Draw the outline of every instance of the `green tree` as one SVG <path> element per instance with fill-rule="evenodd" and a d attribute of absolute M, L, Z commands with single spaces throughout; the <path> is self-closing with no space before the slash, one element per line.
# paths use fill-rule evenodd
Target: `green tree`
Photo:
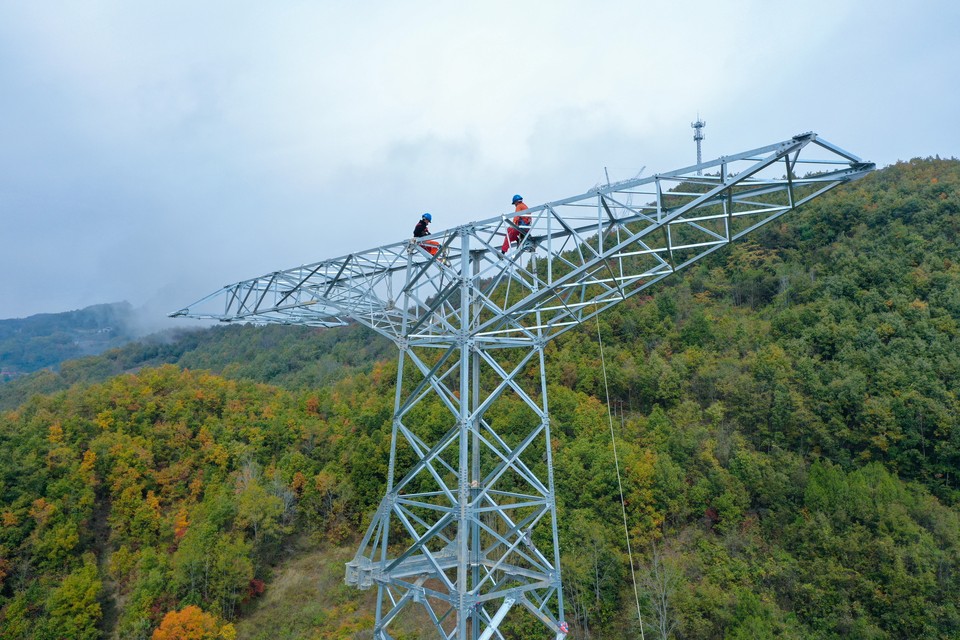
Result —
<path fill-rule="evenodd" d="M 103 586 L 93 556 L 87 556 L 84 560 L 84 565 L 66 576 L 58 587 L 51 592 L 46 604 L 47 617 L 39 626 L 37 632 L 37 640 L 59 640 L 63 638 L 69 638 L 77 640 L 95 640 L 100 638 L 99 625 L 102 615 L 101 607 L 98 600 Z"/>

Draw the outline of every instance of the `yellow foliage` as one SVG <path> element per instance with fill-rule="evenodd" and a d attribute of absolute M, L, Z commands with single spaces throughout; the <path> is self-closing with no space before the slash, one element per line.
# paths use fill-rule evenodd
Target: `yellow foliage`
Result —
<path fill-rule="evenodd" d="M 175 538 L 178 540 L 182 539 L 185 534 L 190 523 L 187 516 L 187 511 L 185 507 L 178 511 L 175 517 L 174 528 Z"/>
<path fill-rule="evenodd" d="M 315 476 L 314 480 L 315 488 L 320 494 L 325 495 L 332 492 L 336 482 L 335 478 L 330 472 L 322 471 Z"/>
<path fill-rule="evenodd" d="M 109 411 L 104 411 L 97 414 L 95 422 L 100 429 L 104 431 L 108 431 L 111 430 L 115 421 L 114 416 Z"/>
<path fill-rule="evenodd" d="M 83 459 L 81 463 L 80 470 L 85 473 L 88 473 L 92 471 L 96 462 L 97 457 L 95 452 L 91 450 L 86 450 L 83 455 Z"/>
<path fill-rule="evenodd" d="M 43 526 L 50 518 L 56 510 L 56 506 L 48 502 L 42 497 L 34 501 L 29 513 L 30 516 L 36 520 L 38 526 Z"/>
<path fill-rule="evenodd" d="M 193 500 L 198 500 L 203 490 L 203 481 L 201 476 L 197 476 L 191 481 L 189 485 L 190 495 Z"/>
<path fill-rule="evenodd" d="M 221 444 L 215 444 L 207 453 L 206 460 L 222 468 L 226 468 L 228 464 L 230 456 L 226 448 Z"/>
<path fill-rule="evenodd" d="M 63 429 L 59 423 L 55 423 L 49 426 L 47 440 L 52 444 L 59 444 L 63 442 Z"/>

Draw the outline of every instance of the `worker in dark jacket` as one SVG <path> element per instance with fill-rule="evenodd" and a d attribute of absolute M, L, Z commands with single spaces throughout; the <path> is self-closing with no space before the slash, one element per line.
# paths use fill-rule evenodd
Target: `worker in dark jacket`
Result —
<path fill-rule="evenodd" d="M 416 225 L 412 235 L 416 238 L 418 238 L 426 236 L 430 234 L 428 227 L 429 223 L 432 222 L 432 217 L 430 213 L 424 213 Z"/>
<path fill-rule="evenodd" d="M 431 234 L 427 226 L 432 222 L 432 215 L 429 213 L 424 213 L 416 225 L 413 234 L 414 238 L 423 238 Z M 430 240 L 424 240 L 417 243 L 431 255 L 436 255 L 440 246 L 438 242 Z"/>

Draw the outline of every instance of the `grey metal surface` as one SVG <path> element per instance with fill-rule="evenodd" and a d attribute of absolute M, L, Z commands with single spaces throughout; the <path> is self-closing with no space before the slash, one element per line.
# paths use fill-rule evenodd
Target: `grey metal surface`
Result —
<path fill-rule="evenodd" d="M 389 640 L 391 626 L 416 602 L 442 638 L 502 638 L 501 625 L 519 610 L 541 621 L 552 636 L 563 638 L 565 628 L 544 352 L 546 342 L 768 222 L 843 183 L 862 177 L 875 167 L 808 132 L 782 142 L 673 171 L 599 187 L 577 196 L 533 207 L 524 212 L 534 218 L 525 239 L 502 256 L 500 248 L 514 213 L 467 224 L 430 236 L 442 246 L 434 256 L 412 239 L 232 284 L 171 315 L 237 321 L 336 326 L 351 318 L 393 339 L 400 351 L 386 492 L 345 575 L 348 584 L 378 590 L 375 639 Z"/>

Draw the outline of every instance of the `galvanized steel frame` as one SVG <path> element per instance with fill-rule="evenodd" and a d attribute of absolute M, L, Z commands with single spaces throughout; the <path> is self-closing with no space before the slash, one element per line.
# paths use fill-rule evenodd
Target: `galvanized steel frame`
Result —
<path fill-rule="evenodd" d="M 172 316 L 336 327 L 351 318 L 392 339 L 400 349 L 387 491 L 345 576 L 348 584 L 378 588 L 375 639 L 388 640 L 390 625 L 411 601 L 421 604 L 441 638 L 502 638 L 500 624 L 517 604 L 529 611 L 560 639 L 565 633 L 549 418 L 543 352 L 547 341 L 829 190 L 867 174 L 874 166 L 808 132 L 782 142 L 666 173 L 599 186 L 583 194 L 527 209 L 534 222 L 505 256 L 499 249 L 508 228 L 515 227 L 512 213 L 460 226 L 430 237 L 441 245 L 435 255 L 414 239 L 255 278 L 225 287 Z M 520 401 L 536 425 L 521 438 L 508 439 L 484 415 L 507 396 Z M 412 411 L 428 398 L 435 399 L 450 413 L 448 429 L 442 435 L 408 422 Z M 539 377 L 539 388 L 527 390 L 521 380 Z M 552 552 L 541 552 L 537 543 L 550 545 Z"/>

